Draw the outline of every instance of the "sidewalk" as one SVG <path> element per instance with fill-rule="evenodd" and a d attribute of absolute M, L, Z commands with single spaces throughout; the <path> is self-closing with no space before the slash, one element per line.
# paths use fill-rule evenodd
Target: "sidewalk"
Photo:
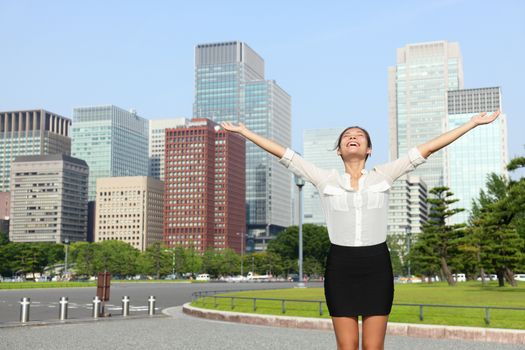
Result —
<path fill-rule="evenodd" d="M 89 319 L 62 322 L 42 323 L 35 325 L 0 327 L 0 350 L 68 350 L 72 349 L 79 350 L 106 349 L 117 350 L 139 349 L 172 350 L 220 350 L 224 349 L 305 350 L 336 350 L 335 336 L 332 331 L 326 330 L 274 327 L 217 321 L 193 317 L 183 313 L 180 306 L 163 310 L 163 315 L 151 317 L 144 316 L 131 318 L 113 317 L 94 321 Z M 523 349 L 523 345 L 490 343 L 445 339 L 435 339 L 387 335 L 385 345 L 386 350 L 406 350 L 410 349 L 425 350 L 514 350 Z"/>

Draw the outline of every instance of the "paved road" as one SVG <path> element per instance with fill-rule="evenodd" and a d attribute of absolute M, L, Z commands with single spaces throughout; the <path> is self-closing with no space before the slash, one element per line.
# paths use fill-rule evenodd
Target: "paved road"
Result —
<path fill-rule="evenodd" d="M 113 283 L 110 292 L 110 299 L 106 304 L 106 311 L 118 316 L 121 312 L 121 300 L 125 294 L 131 299 L 130 308 L 130 315 L 147 314 L 147 300 L 150 295 L 154 295 L 157 299 L 156 308 L 161 309 L 181 305 L 191 300 L 191 294 L 196 291 L 203 290 L 269 289 L 290 288 L 295 284 L 289 283 Z M 92 300 L 96 293 L 96 287 L 87 288 L 68 288 L 9 290 L 0 290 L 0 324 L 8 322 L 18 322 L 20 317 L 20 298 L 25 297 L 31 298 L 30 321 L 41 321 L 56 320 L 58 316 L 58 302 L 61 296 L 67 296 L 69 300 L 69 319 L 76 319 L 91 318 Z M 309 286 L 322 287 L 322 283 L 310 283 Z"/>
<path fill-rule="evenodd" d="M 171 317 L 160 317 L 122 320 L 117 318 L 110 320 L 93 321 L 74 324 L 63 324 L 43 326 L 17 327 L 0 329 L 0 349 L 19 350 L 51 349 L 64 350 L 76 349 L 80 350 L 105 349 L 119 350 L 138 349 L 172 350 L 183 349 L 207 350 L 220 349 L 260 349 L 277 350 L 284 349 L 319 350 L 336 348 L 334 334 L 330 331 L 306 330 L 256 326 L 199 319 L 182 314 L 181 307 L 167 309 Z M 523 345 L 514 345 L 406 337 L 387 336 L 385 349 L 390 350 L 475 350 L 514 350 L 523 349 Z"/>

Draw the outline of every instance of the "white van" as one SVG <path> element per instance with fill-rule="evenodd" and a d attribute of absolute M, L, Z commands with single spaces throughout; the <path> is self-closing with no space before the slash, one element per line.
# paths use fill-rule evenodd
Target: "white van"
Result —
<path fill-rule="evenodd" d="M 525 281 L 525 274 L 515 274 L 514 277 L 515 280 L 520 281 Z"/>
<path fill-rule="evenodd" d="M 459 274 L 454 274 L 452 275 L 453 279 L 457 282 L 466 282 L 466 275 L 463 273 L 457 273 Z"/>
<path fill-rule="evenodd" d="M 210 281 L 210 277 L 209 274 L 199 274 L 196 278 L 197 281 Z"/>

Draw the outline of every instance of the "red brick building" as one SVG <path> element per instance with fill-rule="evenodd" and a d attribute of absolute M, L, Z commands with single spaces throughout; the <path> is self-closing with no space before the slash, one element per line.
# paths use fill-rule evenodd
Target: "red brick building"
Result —
<path fill-rule="evenodd" d="M 241 252 L 241 241 L 246 229 L 245 198 L 245 140 L 241 136 L 214 128 L 216 124 L 207 119 L 195 118 L 188 125 L 165 130 L 164 227 L 164 241 L 169 246 L 193 247 L 200 252 L 213 248 L 220 250 L 228 248 Z"/>

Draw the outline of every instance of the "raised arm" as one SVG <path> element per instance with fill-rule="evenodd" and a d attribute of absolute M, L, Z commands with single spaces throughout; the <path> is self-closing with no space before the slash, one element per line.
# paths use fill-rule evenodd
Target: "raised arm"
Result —
<path fill-rule="evenodd" d="M 238 133 L 262 148 L 266 151 L 278 157 L 281 164 L 282 164 L 295 174 L 317 186 L 331 175 L 332 171 L 322 169 L 307 161 L 291 149 L 287 149 L 279 144 L 251 131 L 241 123 L 237 125 L 228 122 L 224 122 L 220 124 L 225 130 Z"/>
<path fill-rule="evenodd" d="M 238 133 L 268 152 L 280 158 L 284 156 L 286 149 L 282 146 L 273 141 L 266 138 L 253 132 L 247 128 L 242 122 L 236 125 L 230 122 L 222 122 L 221 125 L 225 130 Z"/>
<path fill-rule="evenodd" d="M 428 158 L 431 154 L 437 152 L 437 151 L 453 142 L 466 133 L 479 125 L 486 124 L 493 122 L 500 114 L 499 110 L 488 116 L 487 116 L 485 112 L 479 114 L 472 117 L 470 121 L 433 139 L 417 147 L 421 154 L 424 158 Z"/>

